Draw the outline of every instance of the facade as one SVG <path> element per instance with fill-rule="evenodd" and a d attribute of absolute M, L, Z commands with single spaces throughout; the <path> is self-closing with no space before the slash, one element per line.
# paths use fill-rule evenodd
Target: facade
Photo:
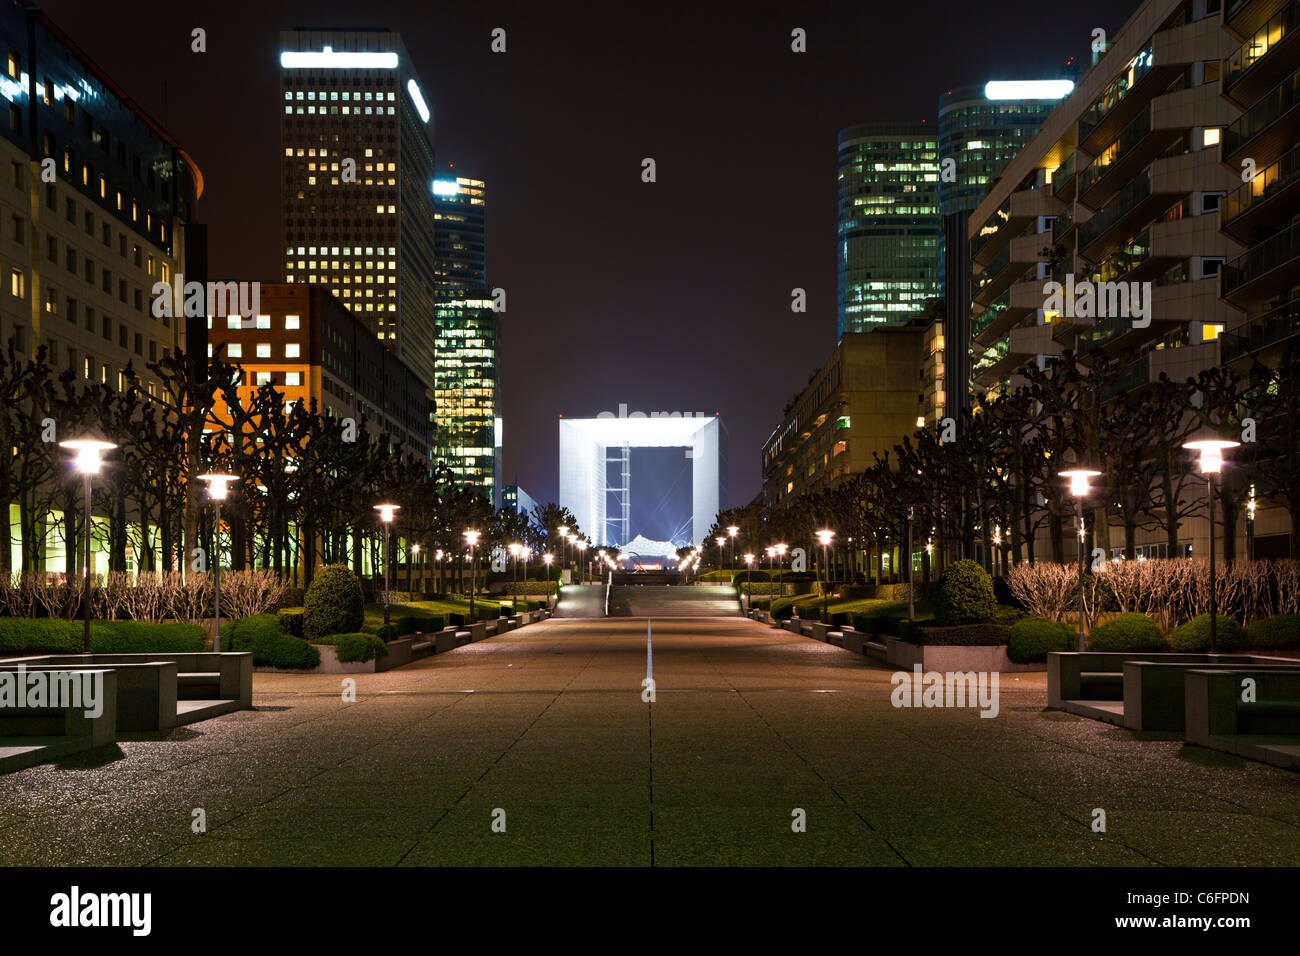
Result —
<path fill-rule="evenodd" d="M 533 511 L 538 507 L 538 503 L 523 489 L 517 485 L 503 485 L 501 491 L 502 507 L 508 508 L 529 519 L 530 523 L 537 526 Z"/>
<path fill-rule="evenodd" d="M 983 199 L 990 184 L 998 178 L 1005 167 L 1036 134 L 1042 122 L 1072 86 L 1071 81 L 998 82 L 958 87 L 947 91 L 940 97 L 938 115 L 938 154 L 941 161 L 953 159 L 953 179 L 941 174 L 939 182 L 939 214 L 943 219 L 957 212 L 974 210 Z M 946 242 L 940 242 L 939 276 L 944 276 Z"/>
<path fill-rule="evenodd" d="M 934 128 L 923 124 L 870 123 L 848 128 L 839 132 L 837 192 L 838 202 L 837 251 L 838 335 L 906 323 L 928 299 L 940 294 L 937 261 L 940 238 L 938 145 Z"/>
<path fill-rule="evenodd" d="M 219 350 L 224 359 L 243 368 L 238 391 L 243 402 L 263 384 L 273 384 L 288 402 L 316 403 L 319 414 L 334 419 L 350 418 L 377 433 L 386 432 L 407 450 L 427 460 L 431 449 L 430 406 L 426 388 L 418 376 L 372 334 L 357 314 L 343 306 L 332 292 L 323 286 L 298 283 L 262 284 L 260 299 L 261 311 L 249 329 L 238 316 L 209 319 L 208 356 Z M 219 420 L 231 422 L 225 406 L 219 402 L 214 413 Z"/>
<path fill-rule="evenodd" d="M 435 304 L 435 456 L 450 468 L 457 483 L 480 492 L 500 508 L 500 475 L 498 375 L 499 327 L 486 277 L 486 187 L 483 181 L 447 174 L 433 181 L 433 197 L 436 227 L 434 300 Z"/>
<path fill-rule="evenodd" d="M 7 116 L 0 120 L 0 149 L 5 153 L 0 191 L 0 343 L 13 340 L 17 356 L 33 359 L 43 347 L 48 365 L 121 389 L 128 364 L 140 376 L 149 395 L 157 395 L 157 387 L 144 365 L 184 346 L 184 320 L 152 315 L 152 286 L 184 272 L 186 226 L 202 188 L 202 175 L 185 150 L 40 11 L 17 2 L 0 2 L 0 43 L 6 55 L 0 90 L 7 103 Z"/>
<path fill-rule="evenodd" d="M 433 117 L 400 35 L 384 30 L 295 30 L 280 33 L 282 241 L 286 282 L 323 284 L 431 387 L 434 381 L 436 280 Z"/>
<path fill-rule="evenodd" d="M 762 449 L 763 499 L 768 506 L 778 506 L 789 498 L 831 488 L 874 464 L 873 452 L 884 453 L 916 430 L 927 416 L 924 374 L 934 374 L 932 355 L 943 351 L 942 322 L 915 321 L 907 326 L 885 326 L 868 333 L 846 333 L 823 368 L 797 396 Z"/>

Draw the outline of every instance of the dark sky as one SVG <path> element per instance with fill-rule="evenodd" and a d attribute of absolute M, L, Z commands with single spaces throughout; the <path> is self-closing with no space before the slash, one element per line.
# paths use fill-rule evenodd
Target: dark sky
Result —
<path fill-rule="evenodd" d="M 1133 0 L 1101 0 L 1088 4 L 1030 2 L 679 3 L 552 3 L 229 0 L 222 2 L 47 0 L 42 8 L 192 154 L 207 179 L 199 217 L 211 225 L 213 275 L 274 281 L 278 275 L 278 125 L 277 32 L 290 27 L 386 27 L 402 33 L 436 117 L 438 162 L 488 183 L 488 279 L 508 292 L 501 355 L 506 477 L 543 502 L 557 495 L 557 414 L 584 418 L 626 402 L 630 410 L 720 411 L 728 434 L 728 503 L 743 504 L 760 490 L 759 451 L 789 398 L 826 359 L 835 342 L 835 133 L 849 124 L 882 120 L 935 120 L 938 96 L 947 87 L 990 79 L 1053 77 L 1071 54 L 1084 59 L 1095 26 L 1113 36 L 1138 4 Z M 792 315 L 789 294 L 796 285 L 808 290 L 808 313 Z M 639 176 L 644 157 L 656 159 L 659 182 L 645 185 Z M 490 53 L 490 31 L 507 29 L 507 54 Z M 190 30 L 207 30 L 207 53 L 190 52 Z M 794 27 L 807 30 L 808 53 L 789 51 Z"/>

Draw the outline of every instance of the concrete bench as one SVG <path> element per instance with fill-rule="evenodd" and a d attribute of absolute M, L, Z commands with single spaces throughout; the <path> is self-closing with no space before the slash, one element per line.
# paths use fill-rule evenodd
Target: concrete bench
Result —
<path fill-rule="evenodd" d="M 824 642 L 829 642 L 830 626 L 819 622 L 812 622 L 809 627 L 808 635 L 816 640 Z"/>
<path fill-rule="evenodd" d="M 116 710 L 116 727 L 118 731 L 166 731 L 178 726 L 178 674 L 176 662 L 160 661 L 140 664 L 114 664 L 112 668 L 117 675 Z M 27 663 L 27 671 L 91 671 L 104 669 L 98 665 L 75 663 Z"/>
<path fill-rule="evenodd" d="M 1125 661 L 1159 661 L 1167 663 L 1195 665 L 1201 663 L 1250 664 L 1255 658 L 1243 655 L 1178 654 L 1161 652 L 1051 652 L 1047 655 L 1048 703 L 1051 708 L 1070 710 L 1064 703 L 1074 701 L 1118 702 L 1123 700 L 1123 675 Z"/>
<path fill-rule="evenodd" d="M 1192 665 L 1159 661 L 1126 661 L 1123 667 L 1123 726 L 1135 730 L 1179 732 L 1185 730 L 1185 677 L 1190 669 L 1205 670 L 1238 669 L 1240 664 L 1203 663 Z M 1291 670 L 1300 672 L 1300 661 L 1269 663 L 1263 658 L 1257 658 L 1251 669 L 1268 670 Z"/>
<path fill-rule="evenodd" d="M 841 632 L 842 647 L 847 650 L 856 654 L 863 654 L 866 641 L 866 635 L 854 629 L 845 627 Z"/>
<path fill-rule="evenodd" d="M 1185 734 L 1187 744 L 1201 746 L 1300 771 L 1300 667 L 1242 667 L 1231 669 L 1189 669 L 1185 675 Z M 1247 678 L 1254 680 L 1254 701 L 1243 700 L 1243 684 Z"/>
<path fill-rule="evenodd" d="M 446 628 L 434 635 L 434 640 L 436 653 L 445 653 L 454 649 L 457 645 L 456 639 L 458 632 L 456 627 L 453 626 Z"/>
<path fill-rule="evenodd" d="M 0 774 L 20 769 L 77 752 L 114 743 L 116 738 L 117 694 L 117 673 L 111 669 L 88 668 L 77 673 L 94 676 L 99 682 L 98 714 L 87 715 L 85 701 L 61 700 L 58 706 L 48 706 L 55 702 L 47 700 L 45 706 L 0 706 Z M 15 675 L 6 679 L 13 682 L 29 677 L 29 668 L 0 662 L 0 672 Z"/>

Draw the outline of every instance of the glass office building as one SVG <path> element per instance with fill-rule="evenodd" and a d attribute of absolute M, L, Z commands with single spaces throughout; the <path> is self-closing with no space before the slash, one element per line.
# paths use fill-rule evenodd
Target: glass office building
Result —
<path fill-rule="evenodd" d="M 838 136 L 838 231 L 837 262 L 839 335 L 906 323 L 928 299 L 941 294 L 936 254 L 940 243 L 938 145 L 934 129 L 924 124 L 871 123 L 843 129 Z"/>

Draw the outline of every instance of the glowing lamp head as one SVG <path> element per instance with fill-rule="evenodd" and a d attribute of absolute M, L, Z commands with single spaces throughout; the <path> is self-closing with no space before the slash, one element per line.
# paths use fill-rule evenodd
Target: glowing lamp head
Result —
<path fill-rule="evenodd" d="M 836 533 L 830 530 L 820 530 L 816 532 L 819 543 L 824 546 L 829 546 Z"/>
<path fill-rule="evenodd" d="M 747 565 L 751 565 L 755 558 L 755 555 L 752 553 L 748 553 L 743 556 L 744 560 Z"/>
<path fill-rule="evenodd" d="M 548 553 L 543 555 L 543 560 L 545 564 L 549 566 L 552 563 L 554 555 Z"/>
<path fill-rule="evenodd" d="M 226 499 L 229 484 L 238 480 L 237 476 L 226 474 L 209 473 L 198 476 L 199 480 L 206 482 L 208 486 L 208 493 L 210 498 L 215 501 L 222 501 Z"/>
<path fill-rule="evenodd" d="M 727 526 L 726 530 L 730 537 L 736 537 L 739 531 L 739 526 Z"/>
<path fill-rule="evenodd" d="M 420 551 L 420 544 L 412 544 L 412 553 L 417 555 Z"/>
<path fill-rule="evenodd" d="M 577 539 L 575 542 L 575 546 L 579 552 L 584 552 L 587 548 L 587 542 L 582 539 Z"/>
<path fill-rule="evenodd" d="M 385 503 L 373 506 L 373 509 L 379 512 L 379 517 L 381 521 L 387 524 L 392 522 L 396 511 L 401 508 L 397 505 Z"/>
<path fill-rule="evenodd" d="M 98 474 L 101 470 L 102 462 L 101 457 L 102 453 L 117 447 L 114 443 L 92 439 L 77 439 L 60 442 L 60 447 L 67 448 L 76 452 L 74 463 L 78 472 L 88 475 Z"/>
<path fill-rule="evenodd" d="M 725 545 L 727 538 L 722 536 L 715 537 L 715 541 L 718 545 L 720 549 Z"/>
<path fill-rule="evenodd" d="M 1086 497 L 1089 492 L 1089 478 L 1100 475 L 1100 472 L 1086 469 L 1073 469 L 1057 473 L 1061 476 L 1070 479 L 1070 492 L 1072 496 L 1079 498 Z"/>
<path fill-rule="evenodd" d="M 778 555 L 783 557 L 787 552 L 789 548 L 788 544 L 782 543 L 778 543 L 775 547 L 776 552 Z"/>
<path fill-rule="evenodd" d="M 1236 447 L 1241 443 L 1234 441 L 1219 439 L 1203 439 L 1184 443 L 1183 447 L 1198 452 L 1200 456 L 1199 463 L 1201 472 L 1205 474 L 1215 474 L 1221 472 L 1223 464 L 1223 452 L 1227 449 Z"/>
<path fill-rule="evenodd" d="M 569 532 L 569 527 L 562 525 L 557 528 L 561 536 L 567 536 Z"/>
<path fill-rule="evenodd" d="M 765 555 L 771 560 L 776 554 L 776 548 L 771 546 L 765 548 Z"/>
<path fill-rule="evenodd" d="M 474 530 L 468 530 L 462 533 L 467 545 L 471 548 L 475 547 L 479 540 L 481 532 Z"/>
<path fill-rule="evenodd" d="M 435 554 L 435 560 L 439 562 L 443 559 L 444 553 L 442 549 L 436 549 Z"/>
<path fill-rule="evenodd" d="M 514 543 L 508 544 L 508 551 L 513 557 L 518 558 L 522 549 L 521 545 Z"/>

